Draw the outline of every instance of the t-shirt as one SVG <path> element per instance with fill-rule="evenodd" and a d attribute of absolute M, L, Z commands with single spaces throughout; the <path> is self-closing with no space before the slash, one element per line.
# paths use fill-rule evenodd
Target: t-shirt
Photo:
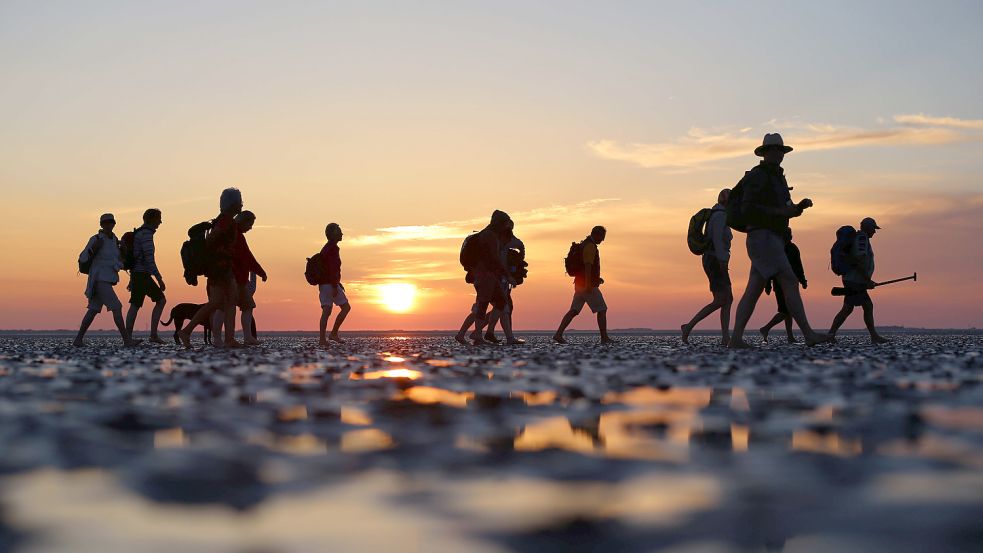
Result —
<path fill-rule="evenodd" d="M 575 285 L 578 287 L 584 287 L 589 283 L 593 285 L 598 285 L 600 280 L 600 263 L 598 245 L 588 236 L 583 242 L 582 253 L 582 257 L 585 267 L 589 265 L 591 270 L 590 281 L 587 280 L 587 275 L 579 275 L 575 277 Z"/>
<path fill-rule="evenodd" d="M 341 267 L 340 250 L 337 241 L 328 241 L 323 247 L 321 251 L 321 260 L 325 276 L 328 284 L 338 285 L 341 281 Z"/>

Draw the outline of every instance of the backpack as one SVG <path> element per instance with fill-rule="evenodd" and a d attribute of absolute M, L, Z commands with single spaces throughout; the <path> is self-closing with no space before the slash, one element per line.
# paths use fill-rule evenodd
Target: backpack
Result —
<path fill-rule="evenodd" d="M 198 282 L 198 276 L 203 276 L 208 272 L 210 258 L 205 240 L 209 231 L 212 227 L 212 222 L 206 221 L 192 226 L 188 231 L 189 240 L 184 242 L 180 251 L 184 273 L 184 278 L 189 285 L 196 286 Z"/>
<path fill-rule="evenodd" d="M 748 224 L 747 217 L 743 209 L 744 177 L 731 190 L 726 207 L 726 222 L 727 226 L 736 231 L 746 233 Z M 751 172 L 749 171 L 745 173 L 745 178 Z"/>
<path fill-rule="evenodd" d="M 708 236 L 707 231 L 708 224 L 712 215 L 717 211 L 724 211 L 720 209 L 702 208 L 690 218 L 687 236 L 687 244 L 691 252 L 696 255 L 701 255 L 712 249 L 712 238 Z"/>
<path fill-rule="evenodd" d="M 566 274 L 574 277 L 583 276 L 584 272 L 583 252 L 584 244 L 583 242 L 573 242 L 571 245 L 567 255 L 564 260 L 565 270 Z"/>
<path fill-rule="evenodd" d="M 124 270 L 130 271 L 134 268 L 135 264 L 134 245 L 136 229 L 123 234 L 119 242 L 120 257 L 122 260 Z"/>
<path fill-rule="evenodd" d="M 86 275 L 88 275 L 90 272 L 92 264 L 96 255 L 96 251 L 87 248 L 82 252 L 88 251 L 89 255 L 87 260 L 78 262 L 79 269 L 79 273 Z"/>
<path fill-rule="evenodd" d="M 307 281 L 310 285 L 316 286 L 327 283 L 327 279 L 324 273 L 324 269 L 320 252 L 313 254 L 310 258 L 307 258 L 304 276 Z"/>
<path fill-rule="evenodd" d="M 857 230 L 853 227 L 848 225 L 840 227 L 836 232 L 836 240 L 830 250 L 830 267 L 834 274 L 841 276 L 845 275 L 851 268 L 851 264 L 848 256 L 849 250 L 857 234 Z"/>
<path fill-rule="evenodd" d="M 528 264 L 524 259 L 524 254 L 515 249 L 508 249 L 507 254 L 507 266 L 510 275 L 515 282 L 517 286 L 523 283 L 528 274 Z"/>
<path fill-rule="evenodd" d="M 481 248 L 480 240 L 477 238 L 479 233 L 473 233 L 465 238 L 461 247 L 459 259 L 462 266 L 466 272 L 470 273 L 480 263 L 481 257 Z"/>

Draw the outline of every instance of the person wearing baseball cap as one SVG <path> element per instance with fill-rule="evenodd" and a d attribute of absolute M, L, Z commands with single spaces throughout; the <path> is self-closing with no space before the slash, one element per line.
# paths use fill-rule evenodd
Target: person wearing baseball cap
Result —
<path fill-rule="evenodd" d="M 843 285 L 849 291 L 844 297 L 843 306 L 834 318 L 830 328 L 830 334 L 834 336 L 839 329 L 856 307 L 862 307 L 864 323 L 870 335 L 871 343 L 877 344 L 890 342 L 877 332 L 874 320 L 873 305 L 869 292 L 874 285 L 872 278 L 874 270 L 874 255 L 870 241 L 880 227 L 872 217 L 865 217 L 860 224 L 860 228 L 846 252 L 849 268 L 842 277 Z"/>
<path fill-rule="evenodd" d="M 73 342 L 73 346 L 80 347 L 84 345 L 84 336 L 97 315 L 105 308 L 112 312 L 115 323 L 126 346 L 136 345 L 139 341 L 131 339 L 126 331 L 122 310 L 122 305 L 113 288 L 119 281 L 119 272 L 123 267 L 119 246 L 119 241 L 113 231 L 116 224 L 115 217 L 110 212 L 99 216 L 100 230 L 90 238 L 78 259 L 80 272 L 89 275 L 84 294 L 88 301 L 87 310 L 82 320 L 78 333 Z"/>
<path fill-rule="evenodd" d="M 750 278 L 737 308 L 734 330 L 727 347 L 738 349 L 751 348 L 743 339 L 743 333 L 766 283 L 773 278 L 779 283 L 790 315 L 802 331 L 807 345 L 812 346 L 833 340 L 831 336 L 815 332 L 809 324 L 800 294 L 797 277 L 786 254 L 784 237 L 791 218 L 798 217 L 813 205 L 811 199 L 804 199 L 797 203 L 792 202 L 789 187 L 781 164 L 785 155 L 793 150 L 778 133 L 770 133 L 763 137 L 762 144 L 754 149 L 754 154 L 762 158 L 759 164 L 748 171 L 731 193 L 727 208 L 727 223 L 733 228 L 747 233 L 746 245 L 751 264 Z"/>

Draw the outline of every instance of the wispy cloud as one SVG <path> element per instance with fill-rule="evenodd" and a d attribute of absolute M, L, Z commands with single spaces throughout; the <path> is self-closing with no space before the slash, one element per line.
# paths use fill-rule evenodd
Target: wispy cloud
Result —
<path fill-rule="evenodd" d="M 781 131 L 786 142 L 800 151 L 814 151 L 867 146 L 886 146 L 940 144 L 983 140 L 983 121 L 945 117 L 933 117 L 921 114 L 894 115 L 893 121 L 898 125 L 879 128 L 868 128 L 787 121 L 770 121 L 760 126 L 756 133 L 752 127 L 713 129 L 692 128 L 683 136 L 669 142 L 643 143 L 622 143 L 608 138 L 587 143 L 589 151 L 602 158 L 627 162 L 648 168 L 676 169 L 696 166 L 710 162 L 745 156 L 757 146 L 765 132 Z"/>

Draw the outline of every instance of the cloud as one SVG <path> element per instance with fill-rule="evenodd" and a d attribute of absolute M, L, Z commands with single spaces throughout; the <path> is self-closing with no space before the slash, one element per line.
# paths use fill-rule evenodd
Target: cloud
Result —
<path fill-rule="evenodd" d="M 667 169 L 690 168 L 710 162 L 746 156 L 758 145 L 765 132 L 782 132 L 786 142 L 801 152 L 870 146 L 920 145 L 976 141 L 982 140 L 983 120 L 968 120 L 949 117 L 934 117 L 918 114 L 894 116 L 894 121 L 902 126 L 886 126 L 882 128 L 867 128 L 787 121 L 769 121 L 755 132 L 749 127 L 738 129 L 710 129 L 692 128 L 683 136 L 669 142 L 647 143 L 622 143 L 608 139 L 589 142 L 587 146 L 592 153 L 601 158 L 632 163 L 641 167 Z"/>

